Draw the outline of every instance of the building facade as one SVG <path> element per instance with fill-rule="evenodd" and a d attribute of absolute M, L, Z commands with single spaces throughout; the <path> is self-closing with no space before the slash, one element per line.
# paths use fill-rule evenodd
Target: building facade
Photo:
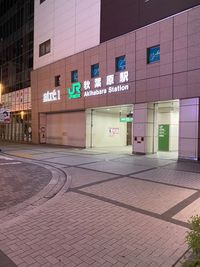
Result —
<path fill-rule="evenodd" d="M 58 144 L 70 146 L 83 147 L 132 146 L 133 153 L 154 153 L 158 151 L 178 151 L 179 157 L 198 160 L 200 154 L 199 137 L 200 57 L 200 0 L 171 1 L 163 0 L 161 5 L 159 0 L 139 0 L 135 1 L 127 0 L 123 1 L 115 0 L 72 0 L 68 1 L 60 0 L 35 0 L 34 39 L 34 69 L 31 75 L 33 142 L 38 143 Z"/>
<path fill-rule="evenodd" d="M 1 85 L 0 98 L 0 104 L 3 110 L 9 110 L 11 113 L 10 120 L 5 123 L 1 118 L 0 123 L 0 139 L 11 141 L 25 141 L 30 142 L 32 137 L 31 118 L 31 100 L 30 77 L 31 70 L 33 69 L 33 34 L 34 22 L 33 18 L 34 12 L 34 0 L 7 0 L 9 1 L 0 0 L 0 81 Z"/>

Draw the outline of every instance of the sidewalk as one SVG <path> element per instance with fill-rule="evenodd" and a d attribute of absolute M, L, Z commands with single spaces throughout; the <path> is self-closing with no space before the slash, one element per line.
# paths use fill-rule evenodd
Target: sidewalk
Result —
<path fill-rule="evenodd" d="M 17 217 L 5 221 L 0 224 L 0 248 L 18 267 L 42 267 L 53 266 L 57 267 L 72 266 L 150 266 L 173 266 L 186 251 L 185 234 L 188 229 L 187 220 L 194 214 L 200 213 L 200 167 L 199 163 L 179 162 L 167 155 L 161 159 L 151 156 L 135 156 L 127 154 L 104 152 L 106 151 L 68 149 L 55 147 L 41 146 L 24 146 L 10 145 L 2 150 L 11 156 L 22 156 L 32 160 L 55 167 L 68 175 L 67 183 L 60 193 L 43 204 L 29 210 Z"/>

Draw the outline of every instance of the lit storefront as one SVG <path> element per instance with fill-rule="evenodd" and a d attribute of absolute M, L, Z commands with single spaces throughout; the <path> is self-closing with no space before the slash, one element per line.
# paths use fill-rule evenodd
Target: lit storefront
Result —
<path fill-rule="evenodd" d="M 30 142 L 32 141 L 32 137 L 31 114 L 31 89 L 30 87 L 18 91 L 2 95 L 1 102 L 2 100 L 2 106 L 10 111 L 10 118 L 9 122 L 5 123 L 0 123 L 0 136 L 1 140 L 9 141 L 26 142 Z"/>

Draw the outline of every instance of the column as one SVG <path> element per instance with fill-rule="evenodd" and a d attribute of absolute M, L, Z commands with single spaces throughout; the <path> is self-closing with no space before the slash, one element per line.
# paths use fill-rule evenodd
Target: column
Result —
<path fill-rule="evenodd" d="M 193 98 L 189 99 L 186 99 L 180 100 L 180 110 L 179 131 L 179 158 L 182 159 L 199 160 L 200 156 L 200 145 L 199 147 L 200 141 L 199 143 L 200 138 L 199 129 L 199 105 L 200 103 L 199 98 Z"/>
<path fill-rule="evenodd" d="M 134 106 L 133 119 L 133 153 L 141 154 L 154 153 L 154 104 L 152 103 L 148 103 L 150 104 L 144 103 L 146 104 L 135 104 Z"/>

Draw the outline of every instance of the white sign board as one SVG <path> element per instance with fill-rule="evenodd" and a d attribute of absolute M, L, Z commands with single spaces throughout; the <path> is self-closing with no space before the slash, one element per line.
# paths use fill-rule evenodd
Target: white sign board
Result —
<path fill-rule="evenodd" d="M 10 110 L 7 108 L 0 108 L 0 123 L 10 123 L 10 119 L 11 121 L 10 116 Z"/>

